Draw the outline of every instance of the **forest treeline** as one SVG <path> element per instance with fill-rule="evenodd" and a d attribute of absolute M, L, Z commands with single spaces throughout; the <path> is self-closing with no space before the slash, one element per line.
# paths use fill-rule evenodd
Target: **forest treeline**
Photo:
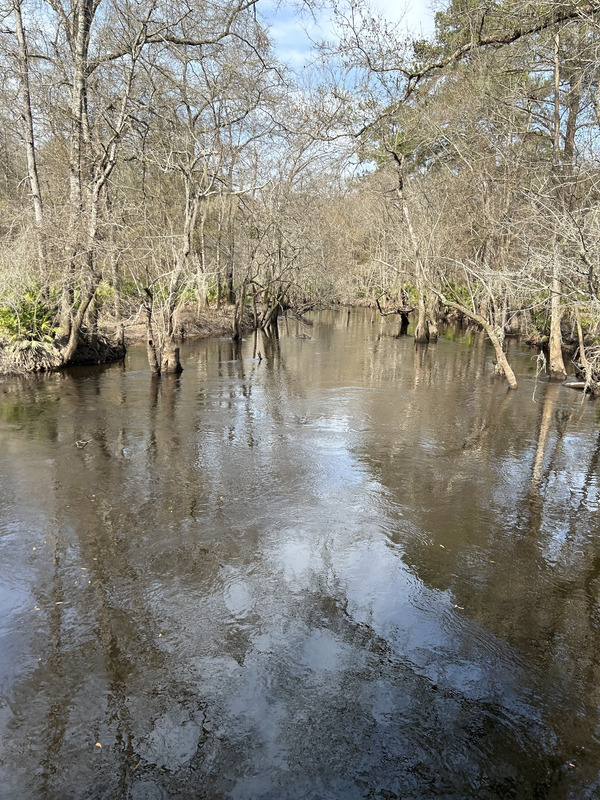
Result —
<path fill-rule="evenodd" d="M 150 367 L 156 375 L 180 370 L 177 336 L 208 308 L 230 307 L 235 338 L 249 325 L 273 333 L 280 313 L 351 302 L 377 304 L 384 313 L 414 314 L 416 342 L 436 339 L 439 320 L 451 312 L 483 328 L 496 349 L 498 370 L 517 386 L 504 351 L 505 336 L 518 333 L 547 348 L 549 377 L 561 380 L 566 376 L 562 344 L 573 341 L 584 380 L 594 391 L 600 372 L 599 258 L 600 4 L 596 2 L 548 2 L 453 0 L 437 16 L 432 40 L 414 39 L 379 16 L 363 0 L 349 0 L 334 7 L 336 36 L 315 46 L 309 61 L 296 73 L 278 61 L 258 0 L 175 0 L 167 5 L 151 0 L 12 0 L 4 7 L 0 41 L 2 139 L 0 147 L 0 368 L 24 371 L 119 357 L 127 326 L 145 324 Z"/>

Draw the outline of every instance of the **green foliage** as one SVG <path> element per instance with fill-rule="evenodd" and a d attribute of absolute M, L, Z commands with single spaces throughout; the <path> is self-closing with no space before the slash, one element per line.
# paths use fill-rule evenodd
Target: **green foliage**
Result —
<path fill-rule="evenodd" d="M 448 280 L 444 288 L 444 291 L 447 297 L 457 303 L 470 308 L 472 307 L 472 293 L 474 297 L 477 293 L 477 291 L 480 287 L 475 281 L 470 289 L 465 285 L 452 280 Z"/>
<path fill-rule="evenodd" d="M 208 303 L 216 303 L 217 295 L 217 285 L 216 281 L 210 281 L 206 289 L 206 298 Z"/>
<path fill-rule="evenodd" d="M 548 337 L 550 333 L 550 317 L 548 313 L 545 309 L 534 309 L 532 312 L 532 321 L 536 332 L 542 337 Z"/>
<path fill-rule="evenodd" d="M 259 240 L 262 235 L 261 231 L 257 225 L 247 225 L 245 229 L 246 236 L 250 240 Z"/>
<path fill-rule="evenodd" d="M 509 2 L 497 2 L 486 0 L 450 0 L 446 8 L 435 15 L 436 39 L 439 44 L 441 52 L 450 52 L 463 45 L 473 38 L 499 36 L 514 27 L 514 10 Z"/>
<path fill-rule="evenodd" d="M 47 360 L 52 361 L 56 353 L 52 340 L 20 339 L 12 342 L 9 347 L 9 352 L 19 360 L 26 358 L 30 358 L 38 362 Z"/>
<path fill-rule="evenodd" d="M 530 338 L 541 341 L 548 339 L 550 332 L 550 316 L 549 309 L 550 293 L 546 289 L 537 293 L 532 299 L 531 319 L 533 330 Z"/>
<path fill-rule="evenodd" d="M 404 282 L 401 288 L 402 299 L 407 305 L 412 306 L 417 306 L 419 299 L 419 292 L 417 287 L 415 284 Z"/>
<path fill-rule="evenodd" d="M 198 298 L 196 288 L 188 285 L 181 288 L 178 294 L 178 302 L 185 303 L 196 302 Z"/>
<path fill-rule="evenodd" d="M 391 152 L 409 159 L 421 148 L 423 141 L 423 134 L 416 116 L 411 108 L 405 107 L 400 114 L 395 114 L 392 122 L 387 121 L 377 126 L 372 126 L 362 135 L 358 152 L 360 160 L 364 163 L 372 163 L 378 169 L 389 162 Z"/>
<path fill-rule="evenodd" d="M 580 319 L 581 321 L 582 331 L 587 340 L 590 340 L 594 345 L 599 343 L 599 337 L 598 333 L 599 327 L 599 322 L 598 318 L 590 315 L 581 315 Z"/>
<path fill-rule="evenodd" d="M 136 283 L 133 279 L 128 279 L 124 278 L 119 281 L 119 290 L 121 297 L 133 297 L 137 298 L 139 295 L 138 285 Z"/>
<path fill-rule="evenodd" d="M 105 303 L 113 299 L 115 291 L 113 286 L 106 281 L 101 281 L 96 291 L 95 298 L 96 306 L 99 308 L 103 307 Z"/>
<path fill-rule="evenodd" d="M 0 306 L 0 336 L 7 340 L 14 345 L 18 345 L 52 343 L 57 329 L 53 326 L 57 312 L 57 297 L 55 292 L 51 292 L 48 298 L 43 298 L 39 286 L 33 286 L 25 290 L 21 296 L 6 302 Z"/>

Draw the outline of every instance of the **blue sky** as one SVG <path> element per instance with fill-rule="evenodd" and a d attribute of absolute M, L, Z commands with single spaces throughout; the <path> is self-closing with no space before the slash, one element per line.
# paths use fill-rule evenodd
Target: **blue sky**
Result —
<path fill-rule="evenodd" d="M 304 63 L 310 48 L 310 39 L 319 40 L 331 38 L 332 28 L 329 15 L 325 12 L 319 12 L 318 22 L 313 21 L 306 14 L 302 19 L 287 4 L 276 10 L 276 0 L 260 0 L 259 7 L 270 23 L 271 33 L 276 45 L 279 56 L 293 67 Z M 434 31 L 434 12 L 431 6 L 432 0 L 374 0 L 371 5 L 391 21 L 400 23 L 403 27 L 416 36 L 427 36 Z"/>

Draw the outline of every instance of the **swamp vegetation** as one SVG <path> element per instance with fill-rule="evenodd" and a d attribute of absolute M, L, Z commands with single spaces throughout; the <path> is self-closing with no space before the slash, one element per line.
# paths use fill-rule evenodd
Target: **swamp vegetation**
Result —
<path fill-rule="evenodd" d="M 485 331 L 495 348 L 497 368 L 514 388 L 517 380 L 505 353 L 506 336 L 518 333 L 546 351 L 549 378 L 562 381 L 566 374 L 562 345 L 570 344 L 585 387 L 595 393 L 598 376 L 598 269 L 600 256 L 598 141 L 600 121 L 600 12 L 596 2 L 527 3 L 515 0 L 493 4 L 452 0 L 436 14 L 435 35 L 428 41 L 405 35 L 359 0 L 334 5 L 334 35 L 317 45 L 300 71 L 279 61 L 260 2 L 253 0 L 161 4 L 82 0 L 74 2 L 13 0 L 4 7 L 0 45 L 2 138 L 0 156 L 0 370 L 23 372 L 123 357 L 126 330 L 144 325 L 150 367 L 156 375 L 180 371 L 178 339 L 206 309 L 229 309 L 234 338 L 253 327 L 275 334 L 280 313 L 347 303 L 379 304 L 386 311 L 411 308 L 417 343 L 436 338 L 439 320 L 452 313 Z"/>

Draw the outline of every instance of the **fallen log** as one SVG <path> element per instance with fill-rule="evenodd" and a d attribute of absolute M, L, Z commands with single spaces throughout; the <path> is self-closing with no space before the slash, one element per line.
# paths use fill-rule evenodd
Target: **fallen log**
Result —
<path fill-rule="evenodd" d="M 589 389 L 587 382 L 583 381 L 565 381 L 562 385 L 568 388 L 580 390 L 584 390 Z"/>

